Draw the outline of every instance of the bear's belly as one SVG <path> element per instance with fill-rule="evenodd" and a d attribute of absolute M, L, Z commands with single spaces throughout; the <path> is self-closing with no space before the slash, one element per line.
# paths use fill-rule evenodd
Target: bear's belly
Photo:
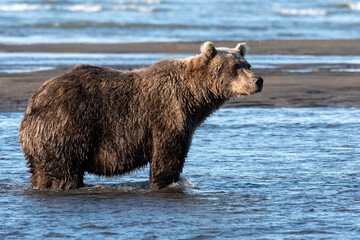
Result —
<path fill-rule="evenodd" d="M 85 164 L 85 170 L 89 173 L 98 175 L 103 176 L 112 176 L 121 175 L 130 172 L 139 168 L 144 167 L 150 162 L 151 156 L 151 144 L 144 144 L 111 147 L 108 145 L 99 148 L 89 159 Z M 150 142 L 149 140 L 144 142 Z"/>

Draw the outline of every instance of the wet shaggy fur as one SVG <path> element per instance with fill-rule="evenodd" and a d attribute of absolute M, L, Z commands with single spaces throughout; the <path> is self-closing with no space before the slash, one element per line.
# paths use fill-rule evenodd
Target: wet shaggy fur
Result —
<path fill-rule="evenodd" d="M 150 177 L 153 188 L 158 189 L 178 180 L 184 164 L 194 131 L 205 119 L 231 97 L 251 94 L 261 91 L 262 81 L 250 71 L 250 66 L 243 57 L 246 50 L 244 45 L 240 44 L 234 49 L 220 48 L 216 49 L 212 43 L 208 42 L 202 46 L 200 55 L 185 59 L 161 60 L 150 67 L 128 72 L 124 72 L 104 67 L 85 65 L 77 66 L 65 75 L 51 79 L 35 92 L 31 99 L 20 126 L 19 139 L 30 168 L 32 186 L 39 188 L 72 189 L 82 187 L 84 172 L 106 176 L 120 175 L 144 166 L 150 162 Z"/>

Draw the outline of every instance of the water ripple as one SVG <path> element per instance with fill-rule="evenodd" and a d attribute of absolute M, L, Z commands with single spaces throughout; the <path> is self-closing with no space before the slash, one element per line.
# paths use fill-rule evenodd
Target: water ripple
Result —
<path fill-rule="evenodd" d="M 236 238 L 257 239 L 292 238 L 334 239 L 345 238 L 355 239 L 359 236 L 360 204 L 360 170 L 359 155 L 360 137 L 356 133 L 360 126 L 360 110 L 351 108 L 292 108 L 262 109 L 255 108 L 233 109 L 220 109 L 197 130 L 183 172 L 183 180 L 164 189 L 155 191 L 151 189 L 148 176 L 149 168 L 122 177 L 102 178 L 86 174 L 84 188 L 67 191 L 31 189 L 29 183 L 29 174 L 16 136 L 22 113 L 0 113 L 0 238 L 81 238 L 92 239 L 105 238 L 142 239 L 155 238 L 167 239 L 178 238 L 189 239 L 206 238 Z"/>

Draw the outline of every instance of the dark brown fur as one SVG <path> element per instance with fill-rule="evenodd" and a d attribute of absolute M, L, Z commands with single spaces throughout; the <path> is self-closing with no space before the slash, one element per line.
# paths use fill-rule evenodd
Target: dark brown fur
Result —
<path fill-rule="evenodd" d="M 217 49 L 210 43 L 204 43 L 201 55 L 186 59 L 160 61 L 147 68 L 129 72 L 123 72 L 104 67 L 80 65 L 64 75 L 47 81 L 33 96 L 21 123 L 19 135 L 20 141 L 31 172 L 31 183 L 33 187 L 44 188 L 69 189 L 83 186 L 84 171 L 99 175 L 111 176 L 124 174 L 150 163 L 151 168 L 150 176 L 153 188 L 161 188 L 179 179 L 194 131 L 210 114 L 221 106 L 225 101 L 234 96 L 251 94 L 261 90 L 261 86 L 254 83 L 259 78 L 250 73 L 248 64 L 243 58 L 243 49 Z"/>

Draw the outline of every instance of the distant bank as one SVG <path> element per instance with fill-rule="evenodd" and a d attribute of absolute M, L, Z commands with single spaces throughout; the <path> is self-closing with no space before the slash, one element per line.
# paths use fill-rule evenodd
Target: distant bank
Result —
<path fill-rule="evenodd" d="M 199 52 L 199 48 L 201 41 L 193 42 L 158 42 L 140 43 L 92 44 L 73 43 L 61 44 L 38 44 L 20 45 L 0 44 L 0 52 L 43 52 L 78 53 L 182 53 L 195 54 Z M 360 39 L 326 40 L 252 40 L 240 39 L 229 41 L 212 41 L 218 46 L 224 46 L 233 47 L 239 42 L 246 41 L 250 47 L 250 54 L 284 54 L 307 55 L 360 55 Z"/>

